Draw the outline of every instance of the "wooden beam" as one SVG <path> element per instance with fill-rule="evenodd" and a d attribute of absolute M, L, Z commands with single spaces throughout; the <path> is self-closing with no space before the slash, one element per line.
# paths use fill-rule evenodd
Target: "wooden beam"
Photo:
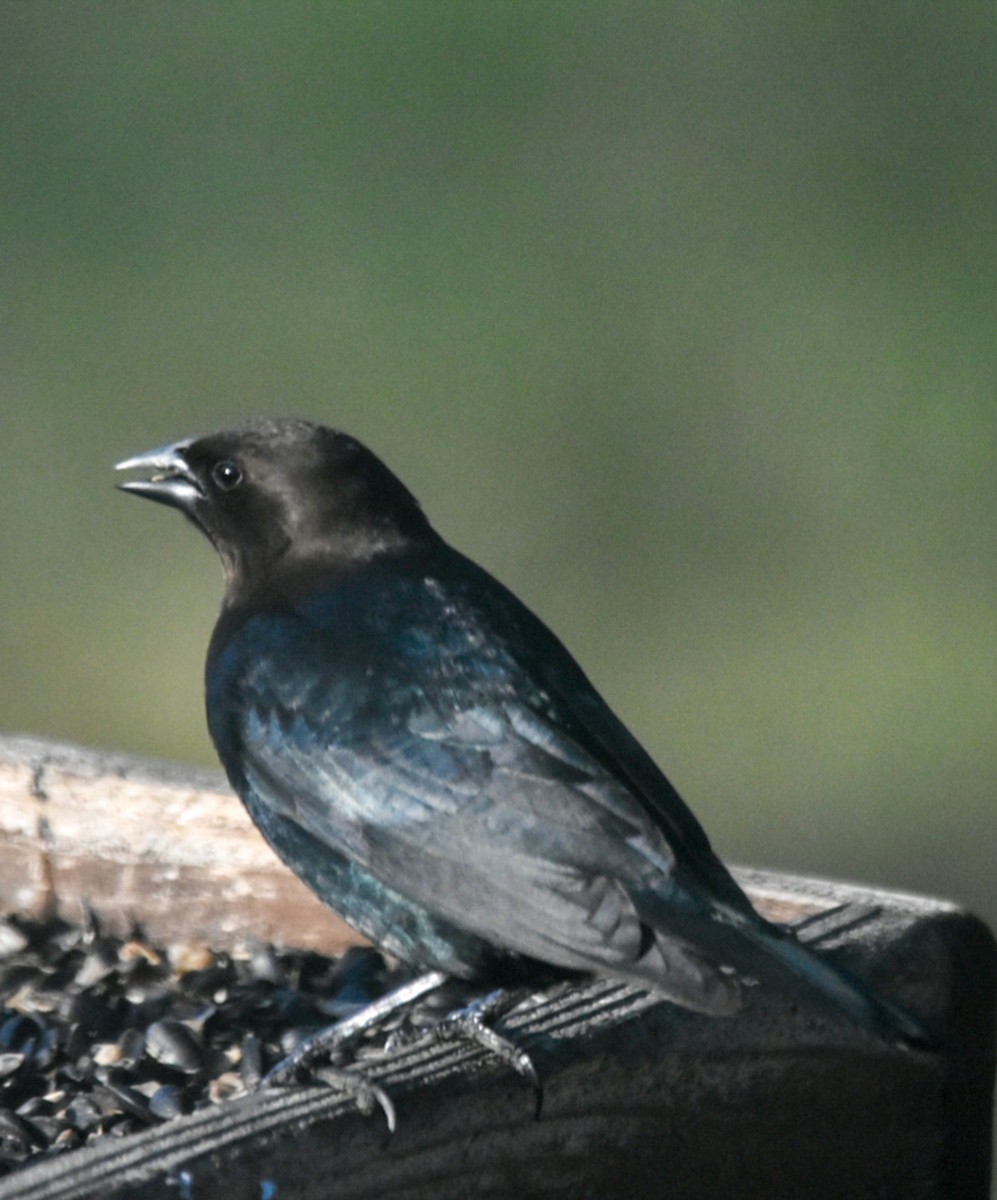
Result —
<path fill-rule="evenodd" d="M 746 870 L 741 877 L 760 907 L 805 921 L 801 931 L 889 997 L 909 1006 L 940 1032 L 939 1049 L 927 1053 L 887 1046 L 842 1022 L 821 1018 L 757 987 L 737 1018 L 711 1019 L 684 1012 L 628 987 L 597 983 L 550 994 L 508 1016 L 504 1027 L 528 1048 L 544 1084 L 539 1114 L 533 1091 L 479 1050 L 460 1045 L 419 1045 L 371 1060 L 367 1070 L 388 1088 L 398 1110 L 398 1132 L 388 1136 L 382 1117 L 361 1118 L 351 1101 L 324 1087 L 300 1087 L 249 1096 L 133 1136 L 27 1166 L 0 1184 L 0 1200 L 126 1200 L 273 1198 L 316 1199 L 615 1196 L 785 1200 L 872 1197 L 882 1200 L 986 1200 L 989 1185 L 997 965 L 993 938 L 980 922 L 942 901 Z M 209 794 L 211 821 L 165 839 L 191 870 L 183 882 L 203 897 L 246 866 L 237 808 L 218 820 L 223 792 L 217 778 L 16 738 L 2 748 L 0 814 L 14 801 L 0 835 L 50 859 L 30 894 L 39 903 L 65 880 L 100 880 L 100 871 L 69 871 L 71 827 L 86 846 L 98 844 L 149 869 L 165 846 L 156 829 L 181 822 L 173 801 L 197 805 Z M 68 814 L 101 791 L 106 776 L 118 796 L 119 828 Z M 215 908 L 218 938 L 247 933 L 237 898 Z M 262 932 L 283 922 L 261 904 Z M 136 914 L 146 920 L 141 889 L 132 890 Z M 221 845 L 229 857 L 223 869 L 214 861 Z M 199 936 L 214 936 L 202 916 Z"/>
<path fill-rule="evenodd" d="M 74 919 L 84 903 L 91 905 L 114 932 L 125 932 L 131 920 L 140 920 L 151 938 L 167 941 L 209 941 L 218 949 L 249 935 L 333 954 L 362 939 L 324 905 L 275 857 L 220 773 L 23 736 L 0 736 L 0 908 L 34 913 L 55 910 Z"/>

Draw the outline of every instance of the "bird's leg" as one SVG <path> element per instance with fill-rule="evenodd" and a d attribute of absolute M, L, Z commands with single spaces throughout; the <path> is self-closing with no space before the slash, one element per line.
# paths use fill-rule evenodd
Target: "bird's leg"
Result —
<path fill-rule="evenodd" d="M 305 1069 L 322 1055 L 331 1054 L 342 1045 L 378 1024 L 394 1012 L 442 986 L 448 977 L 440 971 L 425 973 L 397 988 L 348 1017 L 322 1030 L 296 1047 L 289 1055 L 271 1069 L 261 1082 L 261 1087 L 281 1086 L 294 1080 L 298 1072 Z M 383 1100 L 376 1089 L 372 1096 L 385 1107 Z M 391 1115 L 386 1108 L 389 1126 L 393 1124 Z M 371 1085 L 364 1080 L 362 1085 L 370 1091 Z M 340 1085 L 345 1085 L 345 1079 L 338 1079 Z M 338 1072 L 340 1076 L 351 1073 Z"/>
<path fill-rule="evenodd" d="M 467 1040 L 478 1044 L 524 1078 L 536 1089 L 540 1089 L 539 1078 L 528 1053 L 516 1045 L 513 1040 L 498 1033 L 488 1022 L 502 1016 L 514 1006 L 522 995 L 500 988 L 449 1013 L 426 1029 L 411 1033 L 393 1034 L 387 1043 L 393 1048 L 412 1040 L 431 1039 L 440 1041 Z"/>

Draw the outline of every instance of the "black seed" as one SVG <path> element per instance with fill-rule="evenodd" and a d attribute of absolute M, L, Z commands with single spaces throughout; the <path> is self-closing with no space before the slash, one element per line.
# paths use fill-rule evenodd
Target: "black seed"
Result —
<path fill-rule="evenodd" d="M 381 994 L 391 981 L 381 957 L 371 950 L 354 950 L 338 963 L 316 954 L 251 943 L 232 955 L 203 946 L 154 946 L 135 930 L 127 941 L 102 930 L 93 916 L 89 928 L 20 915 L 0 920 L 0 996 L 17 996 L 17 1009 L 0 1007 L 0 1126 L 0 1177 L 25 1160 L 33 1161 L 75 1146 L 117 1137 L 255 1088 L 267 1064 L 279 1058 L 281 1041 L 287 1049 L 329 1022 L 339 1011 Z"/>
<path fill-rule="evenodd" d="M 168 1019 L 163 1019 L 152 1024 L 145 1033 L 146 1053 L 158 1062 L 189 1074 L 196 1074 L 203 1066 L 203 1051 L 200 1041 L 190 1028 L 179 1021 Z"/>
<path fill-rule="evenodd" d="M 32 1054 L 39 1042 L 44 1031 L 42 1023 L 33 1017 L 17 1014 L 9 1017 L 0 1024 L 0 1051 L 18 1051 L 26 1055 Z"/>
<path fill-rule="evenodd" d="M 88 1087 L 93 1080 L 94 1068 L 92 1061 L 84 1055 L 79 1062 L 61 1065 L 56 1072 L 56 1079 L 65 1086 L 74 1089 Z"/>
<path fill-rule="evenodd" d="M 208 1097 L 214 1103 L 222 1103 L 236 1095 L 241 1095 L 245 1090 L 240 1077 L 233 1072 L 225 1072 L 210 1082 L 208 1086 Z"/>
<path fill-rule="evenodd" d="M 33 1095 L 19 1105 L 16 1110 L 17 1115 L 24 1118 L 28 1118 L 42 1114 L 47 1115 L 51 1110 L 51 1106 L 47 1100 L 42 1095 Z"/>
<path fill-rule="evenodd" d="M 158 1088 L 151 1097 L 149 1103 L 150 1112 L 156 1117 L 165 1120 L 177 1117 L 190 1111 L 190 1107 L 179 1088 L 171 1084 L 165 1084 Z"/>
<path fill-rule="evenodd" d="M 118 1041 L 118 1045 L 120 1052 L 120 1064 L 125 1065 L 133 1065 L 139 1061 L 145 1052 L 146 1044 L 146 1033 L 140 1029 L 129 1029 L 124 1031 Z"/>
<path fill-rule="evenodd" d="M 33 1055 L 33 1064 L 37 1069 L 46 1070 L 52 1066 L 61 1052 L 60 1047 L 61 1036 L 59 1026 L 50 1026 L 42 1033 Z"/>
<path fill-rule="evenodd" d="M 50 1145 L 63 1131 L 66 1127 L 66 1123 L 58 1118 L 50 1116 L 38 1116 L 29 1119 L 28 1123 L 34 1132 L 36 1144 L 43 1147 Z"/>
<path fill-rule="evenodd" d="M 88 1050 L 92 1043 L 85 1029 L 80 1024 L 73 1024 L 69 1026 L 63 1052 L 70 1061 L 74 1061 Z"/>
<path fill-rule="evenodd" d="M 100 993 L 96 991 L 88 991 L 73 995 L 64 1011 L 64 1019 L 71 1024 L 79 1024 L 92 1039 L 101 1041 L 117 1035 L 120 1025 L 120 1016 L 121 998 Z"/>
<path fill-rule="evenodd" d="M 9 1153 L 27 1152 L 31 1146 L 41 1144 L 37 1139 L 37 1135 L 28 1120 L 9 1110 L 0 1108 L 0 1139 L 2 1139 L 4 1152 Z"/>
<path fill-rule="evenodd" d="M 263 943 L 256 943 L 251 946 L 250 969 L 252 978 L 277 984 L 286 984 L 286 975 L 273 946 Z"/>
<path fill-rule="evenodd" d="M 382 955 L 371 947 L 356 947 L 348 948 L 333 966 L 323 991 L 332 994 L 339 1003 L 367 1004 L 385 991 L 387 968 Z"/>
<path fill-rule="evenodd" d="M 79 1133 L 71 1127 L 67 1127 L 54 1139 L 49 1149 L 53 1151 L 63 1151 L 76 1148 L 82 1143 L 82 1139 Z"/>
<path fill-rule="evenodd" d="M 15 1052 L 7 1051 L 0 1054 L 0 1078 L 4 1078 L 11 1075 L 19 1069 L 25 1060 L 25 1055 L 20 1052 Z"/>
<path fill-rule="evenodd" d="M 104 980 L 118 969 L 118 960 L 116 948 L 109 939 L 102 938 L 94 941 L 77 972 L 74 982 L 77 987 L 83 989 L 91 988 Z"/>
<path fill-rule="evenodd" d="M 260 1039 L 254 1033 L 247 1033 L 242 1042 L 242 1051 L 240 1067 L 240 1074 L 243 1084 L 247 1091 L 257 1086 L 262 1077 L 263 1049 Z"/>
<path fill-rule="evenodd" d="M 24 988 L 40 982 L 46 977 L 38 964 L 14 961 L 0 965 L 0 990 L 5 995 L 11 995 Z"/>
<path fill-rule="evenodd" d="M 30 940 L 23 930 L 8 920 L 0 921 L 0 958 L 6 959 L 24 950 L 29 944 Z"/>
<path fill-rule="evenodd" d="M 102 930 L 102 924 L 98 913 L 92 908 L 88 902 L 83 901 L 82 908 L 82 914 L 80 923 L 74 930 L 79 938 L 87 942 L 91 942 L 100 937 Z"/>
<path fill-rule="evenodd" d="M 133 1132 L 141 1126 L 136 1125 L 135 1120 L 129 1117 L 125 1117 L 114 1124 L 107 1125 L 107 1133 L 113 1137 L 123 1137 Z"/>
<path fill-rule="evenodd" d="M 100 1123 L 102 1116 L 101 1110 L 93 1099 L 84 1094 L 75 1098 L 64 1111 L 66 1118 L 72 1126 L 81 1132 L 87 1133 Z"/>
<path fill-rule="evenodd" d="M 147 1099 L 134 1088 L 109 1076 L 94 1089 L 94 1096 L 105 1114 L 112 1115 L 117 1112 L 136 1118 L 144 1123 L 151 1123 L 151 1118 Z"/>

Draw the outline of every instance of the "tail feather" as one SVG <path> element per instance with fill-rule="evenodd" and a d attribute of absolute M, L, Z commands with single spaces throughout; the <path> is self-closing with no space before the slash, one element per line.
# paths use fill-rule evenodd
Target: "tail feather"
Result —
<path fill-rule="evenodd" d="M 930 1046 L 933 1040 L 922 1023 L 900 1005 L 876 995 L 861 981 L 843 968 L 838 967 L 805 946 L 787 929 L 725 907 L 716 914 L 720 922 L 736 933 L 743 944 L 756 948 L 760 953 L 736 957 L 733 966 L 757 977 L 762 982 L 784 987 L 796 981 L 804 984 L 810 994 L 821 998 L 833 1009 L 845 1015 L 856 1025 L 887 1041 L 923 1048 Z"/>
<path fill-rule="evenodd" d="M 790 929 L 764 920 L 743 896 L 680 907 L 652 892 L 639 896 L 638 913 L 654 935 L 650 950 L 627 973 L 684 1007 L 721 1016 L 737 1010 L 740 979 L 753 979 L 774 993 L 797 999 L 800 1003 L 845 1017 L 858 1027 L 887 1042 L 928 1049 L 936 1042 L 922 1023 L 900 1005 L 875 994 L 863 981 L 800 942 Z"/>

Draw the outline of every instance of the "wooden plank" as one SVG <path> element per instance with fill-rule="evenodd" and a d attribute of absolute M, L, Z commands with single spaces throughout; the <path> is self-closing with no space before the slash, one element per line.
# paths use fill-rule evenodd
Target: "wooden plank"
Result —
<path fill-rule="evenodd" d="M 165 941 L 206 940 L 220 948 L 249 935 L 333 954 L 361 939 L 282 865 L 261 837 L 221 774 L 30 737 L 0 736 L 0 909 L 36 912 L 54 909 L 75 919 L 83 902 L 91 905 L 114 931 L 123 933 L 133 919 L 140 919 L 151 937 Z"/>
<path fill-rule="evenodd" d="M 714 1197 L 985 1200 L 989 1185 L 997 965 L 993 939 L 979 921 L 940 901 L 746 870 L 741 877 L 761 907 L 806 919 L 803 932 L 895 1000 L 908 1005 L 941 1032 L 938 1051 L 918 1052 L 886 1046 L 847 1025 L 795 1008 L 779 997 L 754 988 L 742 1015 L 718 1021 L 681 1011 L 633 989 L 597 983 L 554 994 L 509 1016 L 507 1026 L 530 1051 L 544 1084 L 540 1113 L 532 1090 L 476 1049 L 452 1045 L 410 1047 L 373 1062 L 369 1071 L 388 1087 L 398 1109 L 398 1132 L 388 1136 L 382 1117 L 362 1118 L 348 1100 L 324 1087 L 304 1087 L 252 1095 L 136 1135 L 28 1166 L 0 1184 L 0 1200 L 84 1200 L 273 1197 L 277 1200 L 482 1197 Z M 151 787 L 158 804 L 224 794 L 217 779 L 107 756 L 51 747 L 32 808 L 24 804 L 24 768 L 35 779 L 41 743 L 20 741 L 3 749 L 10 768 L 0 804 L 17 801 L 3 826 L 37 855 L 40 836 L 54 862 L 35 878 L 84 879 L 62 871 L 71 826 L 84 841 L 99 824 L 59 818 L 54 809 L 79 805 L 100 791 L 102 772 L 115 780 L 119 805 L 143 804 L 140 793 Z M 204 834 L 178 837 L 199 896 L 218 887 L 215 829 L 229 838 L 238 808 Z M 154 863 L 163 809 L 152 804 L 135 824 L 135 809 L 117 830 L 101 826 L 96 842 L 118 856 L 133 835 Z M 215 909 L 220 938 L 240 927 L 238 898 Z M 36 825 L 55 814 L 56 835 Z M 281 924 L 263 905 L 262 920 Z"/>

